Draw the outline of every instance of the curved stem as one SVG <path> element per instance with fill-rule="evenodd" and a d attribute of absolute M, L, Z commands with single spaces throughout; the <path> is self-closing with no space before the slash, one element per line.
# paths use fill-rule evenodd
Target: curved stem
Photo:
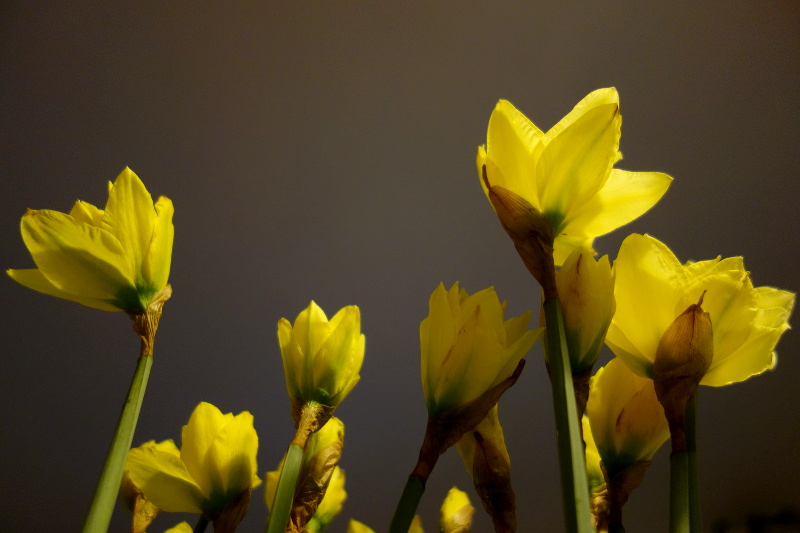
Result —
<path fill-rule="evenodd" d="M 290 515 L 294 498 L 295 489 L 302 464 L 304 450 L 299 445 L 292 443 L 289 447 L 280 476 L 271 513 L 269 517 L 269 521 L 267 529 L 267 533 L 285 533 Z"/>
<path fill-rule="evenodd" d="M 106 458 L 100 476 L 92 503 L 83 528 L 83 533 L 104 533 L 108 529 L 119 489 L 128 452 L 131 446 L 132 440 L 145 392 L 152 364 L 152 356 L 148 354 L 142 354 L 139 358 L 124 405 Z"/>
<path fill-rule="evenodd" d="M 588 485 L 580 423 L 576 416 L 577 410 L 573 385 L 571 368 L 565 335 L 561 305 L 558 298 L 553 297 L 546 300 L 543 305 L 545 314 L 547 342 L 545 343 L 550 374 L 555 413 L 557 440 L 561 478 L 563 506 L 568 533 L 592 533 Z"/>

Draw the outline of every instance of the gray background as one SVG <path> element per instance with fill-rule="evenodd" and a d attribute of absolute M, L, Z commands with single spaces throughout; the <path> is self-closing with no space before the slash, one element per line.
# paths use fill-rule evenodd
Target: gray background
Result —
<path fill-rule="evenodd" d="M 128 164 L 155 195 L 168 195 L 176 204 L 173 288 L 157 338 L 154 368 L 134 442 L 178 437 L 196 403 L 209 400 L 225 411 L 251 410 L 260 436 L 259 470 L 274 469 L 293 433 L 274 326 L 281 316 L 292 319 L 313 299 L 331 314 L 346 304 L 360 305 L 368 345 L 360 383 L 338 411 L 347 428 L 344 458 L 349 499 L 330 532 L 342 533 L 350 516 L 384 531 L 423 437 L 425 418 L 418 368 L 418 326 L 435 285 L 459 281 L 471 292 L 493 284 L 513 315 L 538 306 L 539 294 L 480 190 L 473 159 L 497 99 L 506 97 L 546 130 L 592 89 L 614 85 L 621 93 L 623 169 L 668 172 L 676 180 L 656 209 L 595 245 L 613 258 L 625 234 L 645 231 L 665 241 L 682 260 L 743 254 L 756 282 L 796 291 L 800 283 L 797 215 L 800 6 L 797 2 L 610 3 L 534 2 L 374 2 L 201 3 L 189 2 L 2 2 L 0 16 L 0 267 L 18 269 L 33 266 L 17 230 L 25 207 L 68 210 L 77 197 L 103 206 L 106 183 Z M 80 528 L 136 358 L 138 344 L 125 314 L 105 313 L 29 291 L 8 279 L 0 282 L 2 358 L 0 377 L 0 529 L 7 531 L 74 531 Z M 800 504 L 800 470 L 797 333 L 789 332 L 778 347 L 782 357 L 777 371 L 725 389 L 703 389 L 700 400 L 701 481 L 705 525 Z M 522 531 L 560 531 L 562 523 L 550 392 L 538 344 L 520 381 L 502 400 L 500 413 L 512 458 Z M 629 531 L 666 531 L 668 451 L 664 448 L 624 511 Z M 435 532 L 439 502 L 453 483 L 475 494 L 456 452 L 450 450 L 436 467 L 421 507 L 426 530 Z M 261 488 L 240 531 L 262 531 L 265 513 Z M 150 530 L 163 531 L 181 518 L 164 514 Z M 128 517 L 118 508 L 112 530 L 125 531 Z M 490 524 L 480 509 L 474 531 L 488 531 Z"/>

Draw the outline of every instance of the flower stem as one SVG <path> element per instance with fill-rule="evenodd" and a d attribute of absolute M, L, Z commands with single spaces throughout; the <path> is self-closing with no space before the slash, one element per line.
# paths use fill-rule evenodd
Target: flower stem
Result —
<path fill-rule="evenodd" d="M 142 354 L 139 358 L 124 405 L 106 458 L 102 470 L 91 506 L 82 531 L 86 533 L 103 533 L 107 531 L 113 511 L 119 489 L 128 452 L 131 446 L 132 440 L 148 381 L 153 359 L 150 354 Z"/>
<path fill-rule="evenodd" d="M 294 443 L 289 446 L 280 476 L 271 513 L 269 519 L 267 533 L 285 533 L 291 511 L 294 495 L 296 485 L 302 463 L 304 449 Z"/>
<path fill-rule="evenodd" d="M 679 451 L 673 450 L 670 456 L 670 515 L 669 519 L 670 533 L 685 533 L 689 532 L 689 528 L 688 459 L 686 451 Z"/>
<path fill-rule="evenodd" d="M 685 416 L 686 428 L 686 445 L 688 468 L 688 486 L 690 529 L 690 533 L 701 533 L 701 527 L 700 493 L 697 460 L 696 424 L 697 396 L 698 392 L 697 390 L 688 403 Z"/>
<path fill-rule="evenodd" d="M 558 298 L 552 297 L 545 300 L 543 305 L 545 313 L 547 342 L 546 347 L 554 403 L 559 463 L 561 475 L 562 495 L 567 533 L 592 533 L 588 483 L 586 473 L 583 443 L 578 419 L 570 363 L 564 329 L 562 308 Z"/>
<path fill-rule="evenodd" d="M 193 533 L 204 533 L 206 529 L 209 522 L 209 521 L 205 516 L 201 515 L 198 521 L 193 530 Z"/>
<path fill-rule="evenodd" d="M 415 474 L 411 474 L 408 478 L 397 506 L 390 526 L 389 533 L 407 533 L 416 513 L 416 511 L 425 489 L 425 481 Z"/>

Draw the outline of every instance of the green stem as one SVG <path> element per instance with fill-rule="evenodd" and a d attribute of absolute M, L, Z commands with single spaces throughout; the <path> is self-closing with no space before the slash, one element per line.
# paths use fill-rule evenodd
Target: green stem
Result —
<path fill-rule="evenodd" d="M 685 416 L 686 432 L 686 441 L 688 468 L 688 486 L 690 529 L 690 533 L 701 533 L 701 527 L 700 493 L 697 460 L 696 423 L 697 399 L 698 389 L 688 403 Z"/>
<path fill-rule="evenodd" d="M 302 464 L 304 451 L 302 447 L 294 443 L 289 446 L 280 476 L 267 528 L 267 533 L 285 533 L 289 519 L 292 507 L 296 485 Z"/>
<path fill-rule="evenodd" d="M 670 533 L 685 533 L 689 532 L 689 526 L 688 461 L 687 452 L 683 451 L 673 451 L 670 456 L 670 516 L 669 521 L 670 529 Z"/>
<path fill-rule="evenodd" d="M 417 508 L 425 489 L 425 482 L 418 476 L 412 474 L 408 478 L 399 501 L 390 526 L 389 533 L 407 533 L 416 513 Z"/>
<path fill-rule="evenodd" d="M 207 518 L 205 516 L 201 515 L 196 525 L 193 530 L 193 533 L 204 533 L 206 529 L 209 522 Z"/>
<path fill-rule="evenodd" d="M 83 528 L 83 533 L 104 533 L 108 529 L 119 489 L 128 452 L 130 448 L 149 377 L 152 361 L 152 355 L 140 355 L 124 405 L 99 479 L 93 500 Z"/>
<path fill-rule="evenodd" d="M 554 405 L 562 491 L 563 506 L 568 533 L 592 533 L 588 483 L 587 480 L 581 427 L 576 415 L 576 406 L 571 368 L 565 335 L 561 305 L 557 297 L 546 299 L 543 305 L 545 313 L 547 342 L 545 343 L 550 374 Z"/>

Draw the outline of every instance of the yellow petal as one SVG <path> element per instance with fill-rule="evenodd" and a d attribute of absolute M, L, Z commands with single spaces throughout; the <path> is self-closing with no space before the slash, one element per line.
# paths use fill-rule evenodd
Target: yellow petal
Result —
<path fill-rule="evenodd" d="M 142 268 L 142 272 L 147 282 L 153 285 L 157 291 L 163 288 L 168 282 L 171 264 L 171 259 L 174 237 L 174 227 L 172 222 L 174 211 L 172 201 L 162 195 L 155 204 L 157 216 L 152 236 Z"/>
<path fill-rule="evenodd" d="M 547 132 L 548 141 L 537 162 L 536 179 L 542 212 L 551 222 L 557 233 L 564 231 L 573 210 L 586 203 L 606 182 L 618 151 L 621 122 L 618 103 L 610 101 L 591 106 L 586 106 L 581 114 L 554 136 Z"/>
<path fill-rule="evenodd" d="M 349 306 L 342 309 L 331 322 L 333 328 L 328 337 L 316 353 L 312 371 L 315 393 L 321 393 L 327 397 L 322 403 L 329 405 L 337 405 L 345 398 L 340 393 L 358 374 L 364 357 L 363 337 L 360 333 L 360 312 L 357 306 Z"/>
<path fill-rule="evenodd" d="M 652 364 L 658 345 L 663 334 L 676 317 L 689 305 L 697 301 L 702 291 L 689 295 L 685 294 L 683 281 L 684 275 L 681 264 L 664 244 L 650 236 L 633 234 L 624 239 L 614 266 L 616 273 L 615 291 L 616 311 L 605 342 L 614 350 L 618 346 L 626 347 L 625 353 L 618 353 L 620 357 L 626 358 L 630 355 L 641 359 L 640 365 L 647 367 Z M 694 296 L 694 302 L 688 299 Z"/>
<path fill-rule="evenodd" d="M 107 311 L 120 311 L 122 310 L 111 302 L 107 301 L 85 298 L 60 290 L 47 280 L 39 269 L 10 269 L 5 272 L 13 279 L 24 286 L 45 294 L 77 302 L 88 307 L 94 308 Z"/>
<path fill-rule="evenodd" d="M 138 176 L 126 167 L 119 175 L 110 189 L 108 201 L 104 210 L 103 227 L 115 235 L 129 255 L 132 269 L 137 272 L 141 269 L 148 250 L 156 221 L 156 214 L 152 198 Z"/>
<path fill-rule="evenodd" d="M 374 531 L 370 528 L 364 524 L 355 520 L 351 519 L 348 525 L 347 533 L 374 533 Z"/>
<path fill-rule="evenodd" d="M 500 186 L 508 189 L 523 197 L 536 208 L 540 206 L 534 182 L 536 160 L 532 155 L 543 134 L 535 125 L 509 102 L 501 99 L 495 108 L 490 118 L 487 133 L 486 157 L 493 163 L 487 166 L 488 181 L 494 186 Z M 482 178 L 482 170 L 479 166 L 478 171 Z M 502 173 L 497 173 L 495 169 L 502 169 Z"/>
<path fill-rule="evenodd" d="M 95 206 L 86 202 L 77 200 L 69 214 L 77 221 L 97 227 L 101 227 L 103 215 L 103 211 L 99 209 Z"/>
<path fill-rule="evenodd" d="M 440 530 L 444 533 L 468 533 L 472 524 L 472 516 L 475 510 L 471 504 L 466 493 L 453 486 L 449 491 L 440 509 Z"/>
<path fill-rule="evenodd" d="M 282 359 L 287 390 L 291 398 L 303 398 L 302 384 L 305 379 L 306 358 L 297 340 L 293 334 L 292 324 L 283 317 L 278 323 L 277 333 Z"/>
<path fill-rule="evenodd" d="M 564 233 L 571 235 L 602 236 L 638 218 L 655 205 L 665 193 L 671 184 L 672 178 L 666 174 L 655 172 L 632 172 L 616 169 L 612 169 L 608 179 L 600 190 L 580 207 L 570 212 L 565 222 Z"/>
<path fill-rule="evenodd" d="M 435 388 L 438 371 L 454 340 L 456 331 L 456 327 L 447 294 L 441 282 L 432 293 L 429 302 L 429 315 L 420 323 L 421 371 L 421 378 L 426 400 L 429 404 L 435 399 Z"/>
<path fill-rule="evenodd" d="M 294 335 L 307 361 L 307 366 L 306 370 L 309 376 L 311 375 L 311 362 L 320 348 L 327 339 L 330 333 L 330 326 L 327 318 L 324 312 L 316 303 L 312 301 L 307 308 L 298 315 L 294 323 L 293 328 Z"/>
<path fill-rule="evenodd" d="M 107 231 L 75 221 L 72 217 L 55 211 L 45 210 L 30 210 L 22 217 L 21 228 L 23 239 L 40 271 L 58 289 L 83 298 L 119 302 L 119 306 L 126 310 L 125 305 L 138 300 L 135 296 L 134 276 L 125 253 L 119 241 Z"/>
<path fill-rule="evenodd" d="M 253 425 L 253 418 L 250 413 L 245 411 L 237 415 L 220 429 L 208 450 L 206 457 L 205 464 L 212 487 L 210 497 L 211 505 L 220 512 L 244 490 L 258 486 L 261 482 L 257 475 L 257 466 L 256 459 L 258 447 L 258 438 Z"/>
<path fill-rule="evenodd" d="M 225 415 L 216 407 L 209 403 L 201 402 L 194 410 L 187 424 L 182 428 L 181 441 L 181 458 L 186 467 L 206 495 L 210 495 L 212 484 L 210 473 L 207 468 L 207 455 L 220 430 L 233 420 L 234 416 L 230 413 Z"/>
<path fill-rule="evenodd" d="M 203 506 L 206 498 L 202 490 L 190 475 L 181 459 L 169 452 L 161 451 L 152 446 L 133 449 L 129 452 L 126 465 L 127 472 L 134 485 L 141 490 L 145 497 L 158 507 L 167 512 L 177 512 L 200 513 L 204 511 Z"/>
<path fill-rule="evenodd" d="M 193 529 L 186 521 L 184 521 L 165 531 L 165 533 L 192 533 Z"/>
<path fill-rule="evenodd" d="M 592 379 L 587 411 L 595 444 L 605 466 L 612 477 L 628 466 L 640 460 L 649 460 L 669 436 L 669 429 L 663 410 L 656 396 L 652 380 L 634 375 L 620 359 L 615 358 L 598 371 Z"/>
<path fill-rule="evenodd" d="M 591 427 L 588 416 L 584 415 L 582 421 L 583 436 L 585 445 L 585 455 L 587 474 L 590 492 L 593 492 L 599 487 L 605 483 L 605 479 L 602 471 L 601 460 L 596 444 L 591 431 Z"/>

